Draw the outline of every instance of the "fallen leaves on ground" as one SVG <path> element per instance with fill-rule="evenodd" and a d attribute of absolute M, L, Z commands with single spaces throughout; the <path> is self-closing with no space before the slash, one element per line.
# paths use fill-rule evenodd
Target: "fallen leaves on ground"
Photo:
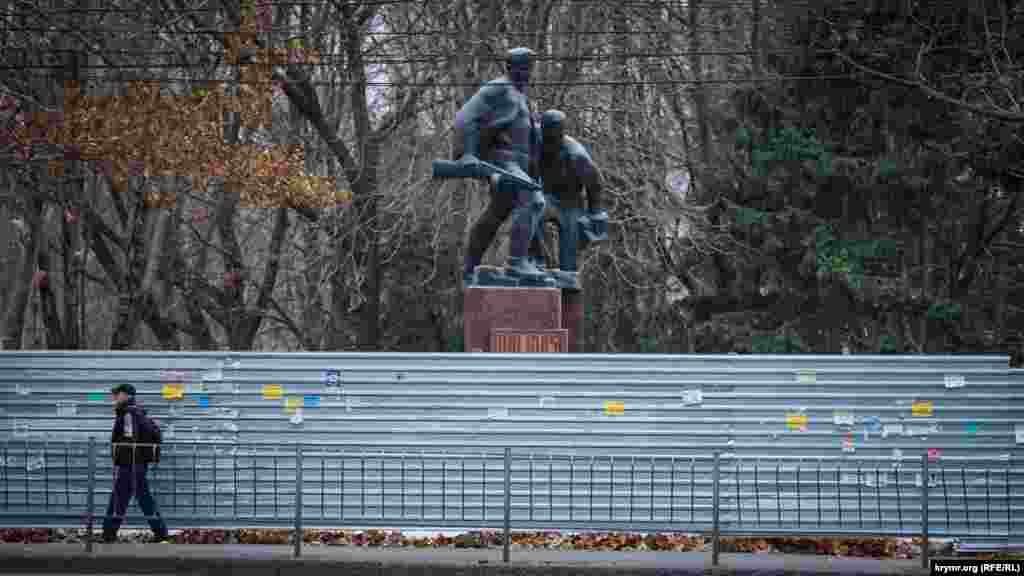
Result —
<path fill-rule="evenodd" d="M 770 553 L 803 554 L 888 559 L 906 559 L 919 556 L 922 544 L 920 539 L 903 539 L 860 537 L 852 538 L 775 537 L 767 538 L 744 538 L 722 537 L 720 550 L 725 553 Z M 649 534 L 621 533 L 597 533 L 565 534 L 555 531 L 513 532 L 511 546 L 516 549 L 579 550 L 604 551 L 711 551 L 711 540 L 705 536 L 670 533 Z M 306 545 L 375 547 L 449 548 L 493 548 L 503 546 L 503 533 L 499 531 L 471 531 L 454 536 L 439 534 L 427 537 L 413 537 L 396 530 L 371 529 L 364 531 L 340 530 L 304 530 L 303 541 Z M 183 529 L 173 536 L 174 543 L 215 545 L 234 543 L 260 545 L 289 545 L 292 541 L 292 531 L 287 529 Z M 85 530 L 31 529 L 0 529 L 0 543 L 79 543 L 85 540 Z M 150 536 L 146 531 L 125 531 L 119 535 L 119 541 L 127 543 L 145 542 Z M 934 554 L 955 555 L 951 542 L 942 545 L 932 542 Z M 981 558 L 997 558 L 1001 555 L 977 555 Z"/>

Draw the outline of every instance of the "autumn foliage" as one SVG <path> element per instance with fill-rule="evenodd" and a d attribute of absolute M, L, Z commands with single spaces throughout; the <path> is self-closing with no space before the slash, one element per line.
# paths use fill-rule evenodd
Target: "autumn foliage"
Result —
<path fill-rule="evenodd" d="M 306 175 L 303 146 L 261 146 L 232 143 L 225 133 L 225 112 L 237 113 L 240 125 L 249 129 L 269 128 L 272 121 L 272 66 L 316 62 L 318 57 L 294 43 L 286 49 L 258 50 L 255 46 L 257 18 L 250 14 L 238 31 L 224 35 L 228 62 L 238 65 L 238 83 L 215 82 L 192 88 L 190 94 L 175 94 L 157 82 L 136 81 L 125 84 L 119 94 L 107 96 L 88 95 L 77 81 L 65 82 L 63 111 L 56 113 L 17 113 L 9 142 L 14 144 L 18 160 L 46 159 L 51 177 L 64 177 L 69 161 L 87 161 L 110 178 L 115 191 L 124 191 L 131 176 L 188 176 L 198 192 L 208 192 L 210 177 L 222 178 L 225 190 L 238 191 L 244 207 L 330 207 L 351 200 L 351 194 L 337 189 L 335 179 Z M 169 207 L 176 201 L 172 192 L 148 191 L 146 201 L 152 207 Z M 249 58 L 239 57 L 248 49 Z"/>

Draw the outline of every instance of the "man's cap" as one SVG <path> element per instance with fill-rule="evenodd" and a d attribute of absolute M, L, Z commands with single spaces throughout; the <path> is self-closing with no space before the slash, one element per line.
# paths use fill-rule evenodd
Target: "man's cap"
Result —
<path fill-rule="evenodd" d="M 508 51 L 507 58 L 507 63 L 512 66 L 523 65 L 530 65 L 531 57 L 536 53 L 532 50 L 525 47 L 517 47 Z"/>
<path fill-rule="evenodd" d="M 565 120 L 566 116 L 563 112 L 553 109 L 543 112 L 541 119 L 541 123 L 542 129 L 557 128 L 561 127 Z"/>
<path fill-rule="evenodd" d="M 135 396 L 136 391 L 133 385 L 127 384 L 121 384 L 112 388 L 111 391 L 112 394 L 117 394 L 123 392 L 130 396 Z"/>

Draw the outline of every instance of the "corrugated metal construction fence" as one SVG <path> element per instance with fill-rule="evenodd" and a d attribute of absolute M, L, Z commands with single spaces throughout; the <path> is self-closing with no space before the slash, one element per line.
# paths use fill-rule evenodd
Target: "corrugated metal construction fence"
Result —
<path fill-rule="evenodd" d="M 1024 533 L 1024 475 L 1020 465 L 1024 434 L 1024 372 L 1010 369 L 1006 356 L 729 356 L 105 352 L 0 352 L 0 470 L 3 487 L 0 522 L 9 526 L 73 526 L 104 513 L 111 488 L 109 387 L 122 382 L 135 384 L 141 401 L 164 428 L 163 461 L 149 474 L 163 513 L 174 527 L 254 527 L 258 526 L 488 528 L 714 532 L 729 534 L 860 534 L 1005 539 Z"/>

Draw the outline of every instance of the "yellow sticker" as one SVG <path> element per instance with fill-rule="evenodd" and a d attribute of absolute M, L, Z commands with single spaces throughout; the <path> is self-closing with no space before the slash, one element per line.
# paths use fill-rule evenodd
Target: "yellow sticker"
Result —
<path fill-rule="evenodd" d="M 264 385 L 262 389 L 262 395 L 265 400 L 278 400 L 282 398 L 283 394 L 283 390 L 281 385 L 275 384 L 270 384 L 268 385 Z"/>
<path fill-rule="evenodd" d="M 816 383 L 816 371 L 812 370 L 804 369 L 798 371 L 797 376 L 798 383 L 805 384 L 811 384 Z"/>
<path fill-rule="evenodd" d="M 294 414 L 298 408 L 302 407 L 303 403 L 303 398 L 287 398 L 285 403 L 286 413 L 290 414 Z"/>
<path fill-rule="evenodd" d="M 786 420 L 787 427 L 791 430 L 798 430 L 805 431 L 808 423 L 808 416 L 801 414 L 788 414 Z"/>
<path fill-rule="evenodd" d="M 182 384 L 165 384 L 162 389 L 162 395 L 165 400 L 182 400 L 184 397 L 185 386 Z"/>
<path fill-rule="evenodd" d="M 931 417 L 933 414 L 933 403 L 930 401 L 923 401 L 921 402 L 914 402 L 912 405 L 912 415 L 916 417 Z"/>
<path fill-rule="evenodd" d="M 623 402 L 606 401 L 604 404 L 605 414 L 608 415 L 620 415 L 624 414 L 625 407 Z"/>

